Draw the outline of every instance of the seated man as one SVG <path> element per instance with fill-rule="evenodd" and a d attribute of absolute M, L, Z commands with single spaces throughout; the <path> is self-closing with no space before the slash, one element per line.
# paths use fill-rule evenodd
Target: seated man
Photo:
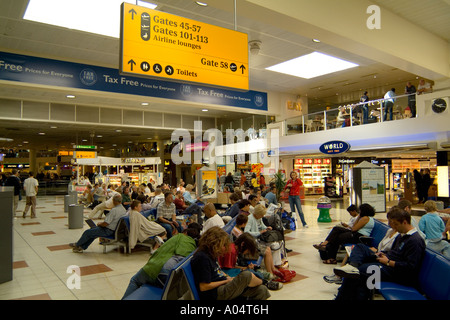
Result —
<path fill-rule="evenodd" d="M 204 223 L 203 225 L 203 229 L 201 233 L 203 235 L 206 231 L 214 226 L 217 226 L 221 228 L 225 225 L 223 219 L 218 215 L 215 207 L 213 203 L 210 203 L 206 204 L 203 210 L 207 219 Z"/>
<path fill-rule="evenodd" d="M 224 222 L 228 223 L 231 220 L 236 216 L 238 215 L 240 210 L 239 207 L 239 198 L 237 194 L 236 193 L 232 193 L 229 198 L 230 202 L 231 202 L 231 206 L 227 209 L 225 213 L 221 214 L 222 219 L 223 217 Z"/>
<path fill-rule="evenodd" d="M 176 207 L 177 213 L 178 214 L 188 214 L 189 216 L 194 215 L 194 221 L 200 221 L 201 217 L 202 210 L 201 209 L 198 205 L 194 203 L 188 206 L 185 202 L 181 191 L 176 191 L 175 196 L 174 203 Z"/>
<path fill-rule="evenodd" d="M 73 249 L 73 252 L 80 253 L 87 249 L 92 242 L 97 238 L 102 237 L 108 237 L 114 234 L 115 230 L 120 219 L 121 218 L 126 215 L 126 211 L 122 204 L 122 197 L 119 193 L 112 198 L 113 202 L 113 207 L 105 218 L 104 222 L 98 223 L 97 227 L 92 228 L 85 231 L 84 232 L 79 240 L 75 243 L 71 243 L 70 245 Z"/>
<path fill-rule="evenodd" d="M 344 278 L 342 285 L 339 290 L 336 300 L 367 300 L 370 296 L 370 291 L 367 285 L 367 281 L 371 274 L 368 270 L 374 266 L 379 267 L 380 277 L 379 281 L 395 282 L 403 285 L 417 287 L 421 263 L 425 253 L 425 243 L 423 239 L 417 231 L 411 224 L 411 218 L 408 212 L 399 208 L 394 207 L 389 214 L 389 225 L 400 233 L 395 239 L 390 251 L 375 254 L 369 247 L 365 246 L 366 250 L 361 250 L 358 255 L 352 254 L 348 260 L 348 264 L 342 267 L 333 269 L 335 274 Z"/>
<path fill-rule="evenodd" d="M 155 196 L 151 199 L 150 204 L 150 208 L 156 208 L 163 200 L 164 202 L 164 195 L 162 192 L 161 188 L 156 188 L 155 192 Z"/>
<path fill-rule="evenodd" d="M 87 218 L 92 219 L 95 217 L 98 212 L 100 212 L 99 219 L 103 213 L 104 210 L 111 210 L 115 205 L 113 204 L 113 200 L 114 196 L 106 201 L 99 204 L 87 215 Z M 114 194 L 117 195 L 121 195 L 118 193 Z M 122 195 L 121 198 L 122 200 Z"/>
<path fill-rule="evenodd" d="M 158 284 L 158 274 L 162 271 L 163 267 L 169 259 L 175 256 L 179 256 L 186 257 L 196 249 L 196 241 L 199 237 L 200 227 L 198 224 L 193 223 L 188 226 L 188 228 L 181 233 L 177 234 L 167 241 L 152 254 L 145 265 L 130 279 L 130 282 L 122 299 L 126 298 L 129 295 L 145 284 L 161 286 L 164 284 Z"/>
<path fill-rule="evenodd" d="M 173 202 L 173 194 L 170 192 L 166 192 L 164 195 L 164 201 L 160 203 L 157 207 L 157 211 L 156 220 L 162 226 L 166 229 L 168 239 L 172 237 L 173 233 L 179 232 L 183 231 L 180 225 L 176 220 L 176 208 Z"/>
<path fill-rule="evenodd" d="M 270 191 L 266 194 L 264 198 L 268 200 L 268 205 L 272 204 L 277 205 L 278 205 L 278 203 L 276 195 L 276 188 L 275 186 L 271 186 Z"/>

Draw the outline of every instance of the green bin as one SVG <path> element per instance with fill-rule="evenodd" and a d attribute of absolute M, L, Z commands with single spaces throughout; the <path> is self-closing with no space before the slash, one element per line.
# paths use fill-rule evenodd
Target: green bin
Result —
<path fill-rule="evenodd" d="M 328 197 L 324 196 L 324 197 L 319 198 L 317 208 L 319 209 L 319 213 L 318 222 L 323 222 L 327 223 L 332 222 L 329 211 L 330 211 L 331 207 L 331 201 Z"/>

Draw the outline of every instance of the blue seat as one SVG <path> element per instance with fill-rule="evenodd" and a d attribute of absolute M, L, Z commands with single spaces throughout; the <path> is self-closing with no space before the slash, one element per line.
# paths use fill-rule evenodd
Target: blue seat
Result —
<path fill-rule="evenodd" d="M 183 298 L 183 300 L 199 300 L 199 297 L 190 263 L 193 253 L 191 254 L 179 262 L 170 272 L 167 278 L 167 280 L 163 288 L 161 288 L 147 284 L 145 284 L 125 298 L 124 300 L 173 300 Z M 173 290 L 170 289 L 176 287 L 177 289 Z M 179 296 L 181 291 L 183 296 Z"/>
<path fill-rule="evenodd" d="M 157 209 L 155 208 L 141 212 L 142 215 L 148 219 L 151 216 L 153 216 L 156 221 L 156 219 Z"/>
<path fill-rule="evenodd" d="M 103 253 L 106 253 L 106 246 L 111 245 L 117 245 L 120 247 L 124 247 L 124 252 L 128 252 L 129 250 L 128 242 L 129 230 L 129 219 L 128 222 L 128 227 L 125 219 L 129 217 L 127 216 L 123 216 L 125 217 L 120 218 L 118 222 L 117 226 L 113 235 L 106 237 L 102 237 L 102 238 L 107 240 L 100 243 L 103 247 Z"/>
<path fill-rule="evenodd" d="M 386 300 L 424 300 L 428 299 L 433 300 L 450 300 L 450 260 L 436 252 L 427 248 L 422 263 L 419 275 L 419 287 L 418 289 L 391 282 L 382 282 L 380 285 L 380 292 Z"/>
<path fill-rule="evenodd" d="M 231 235 L 231 232 L 236 225 L 236 219 L 237 215 L 234 217 L 223 227 L 222 228 L 227 234 Z"/>

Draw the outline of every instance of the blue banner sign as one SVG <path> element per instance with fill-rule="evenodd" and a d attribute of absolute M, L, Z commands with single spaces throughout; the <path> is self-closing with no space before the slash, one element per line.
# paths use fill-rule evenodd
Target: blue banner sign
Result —
<path fill-rule="evenodd" d="M 192 84 L 156 80 L 120 75 L 118 70 L 114 69 L 55 60 L 15 54 L 0 52 L 0 80 L 16 81 L 24 83 L 91 90 L 144 96 L 186 101 L 198 103 L 219 105 L 266 111 L 268 110 L 267 93 L 255 91 L 236 91 L 213 87 L 200 86 Z"/>
<path fill-rule="evenodd" d="M 321 145 L 319 149 L 320 151 L 321 152 L 328 155 L 333 154 L 338 154 L 346 152 L 350 149 L 350 145 L 346 142 L 340 141 L 330 141 Z"/>

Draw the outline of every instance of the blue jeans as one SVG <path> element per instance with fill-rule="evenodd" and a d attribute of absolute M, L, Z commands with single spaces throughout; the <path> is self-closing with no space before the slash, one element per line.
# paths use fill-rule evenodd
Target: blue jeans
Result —
<path fill-rule="evenodd" d="M 393 109 L 394 103 L 389 101 L 386 101 L 384 105 L 385 110 L 384 111 L 384 116 L 383 121 L 386 121 L 387 117 L 387 113 L 389 112 L 390 113 L 390 117 L 389 120 L 392 121 L 393 119 Z"/>
<path fill-rule="evenodd" d="M 115 231 L 105 227 L 101 227 L 97 226 L 97 227 L 89 229 L 85 231 L 84 232 L 81 237 L 76 244 L 76 245 L 80 247 L 84 250 L 86 250 L 89 246 L 96 238 L 103 237 L 107 237 L 112 236 L 115 232 Z"/>
<path fill-rule="evenodd" d="M 363 124 L 367 124 L 368 123 L 369 109 L 367 105 L 362 105 L 361 108 L 362 106 L 363 116 Z"/>
<path fill-rule="evenodd" d="M 167 239 L 170 239 L 172 236 L 172 225 L 167 223 L 160 222 L 159 220 L 155 221 L 160 224 L 166 231 L 167 235 Z M 178 221 L 178 227 L 175 228 L 179 231 L 177 232 L 181 233 L 182 231 L 181 225 Z M 171 219 L 167 219 L 167 220 L 172 221 Z"/>
<path fill-rule="evenodd" d="M 143 285 L 145 284 L 149 284 L 153 285 L 155 283 L 152 280 L 142 268 L 130 279 L 130 280 L 129 284 L 122 298 L 123 299 L 138 289 Z"/>
<path fill-rule="evenodd" d="M 306 220 L 305 222 L 303 211 L 302 213 L 301 202 L 300 198 L 298 195 L 294 196 L 295 195 L 289 195 L 289 197 L 288 197 L 291 210 L 291 212 L 295 212 L 295 207 L 296 207 L 303 225 L 303 226 L 307 225 Z"/>

